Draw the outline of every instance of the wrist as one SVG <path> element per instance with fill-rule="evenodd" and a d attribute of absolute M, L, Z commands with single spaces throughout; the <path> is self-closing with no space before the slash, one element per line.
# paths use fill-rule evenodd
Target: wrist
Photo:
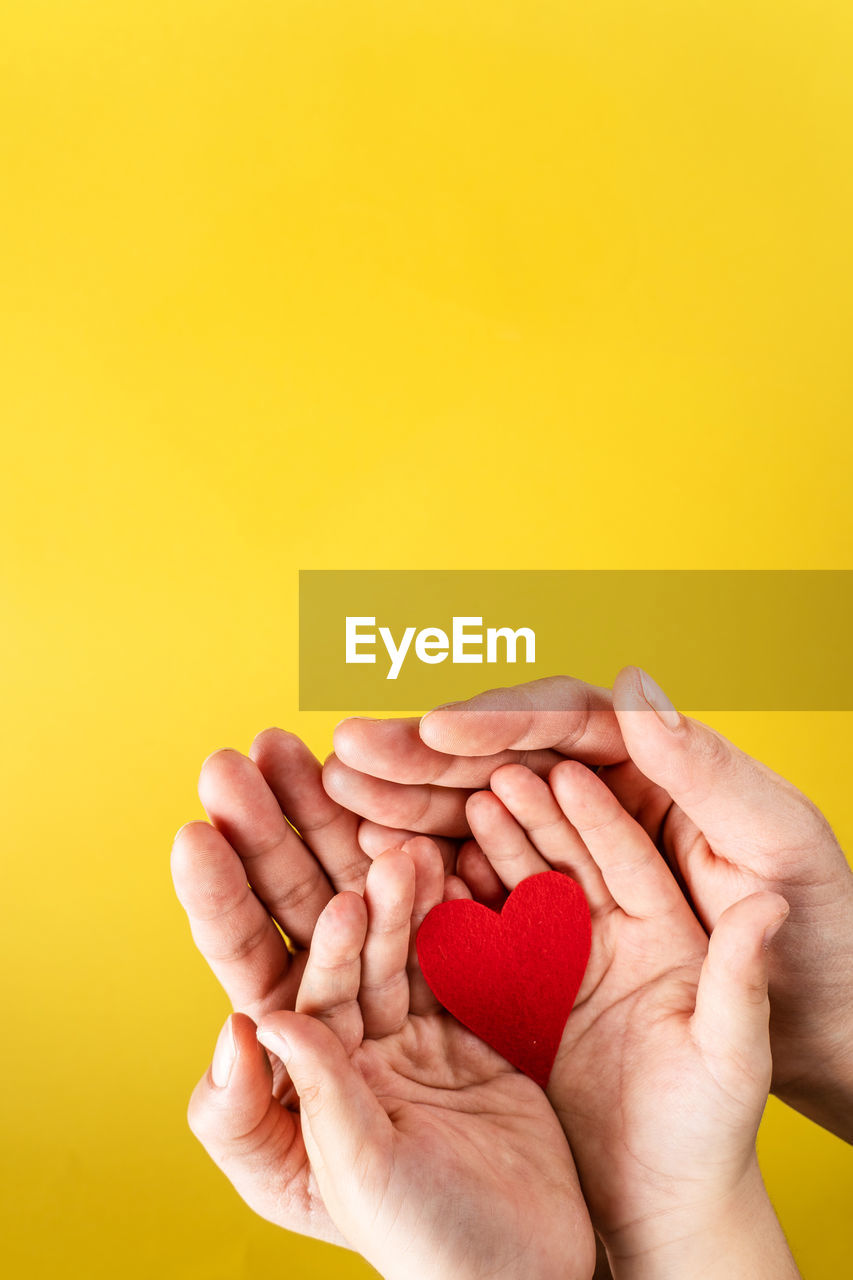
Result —
<path fill-rule="evenodd" d="M 794 1068 L 783 1074 L 775 1072 L 771 1088 L 772 1093 L 786 1104 L 849 1143 L 853 1143 L 853 1026 L 845 1035 L 822 1046 L 814 1043 L 806 1066 L 800 1069 Z"/>
<path fill-rule="evenodd" d="M 799 1275 L 766 1191 L 754 1156 L 740 1181 L 727 1190 L 665 1209 L 607 1235 L 604 1240 L 614 1280 L 683 1280 L 684 1276 L 701 1275 L 709 1280 L 792 1280 Z"/>
<path fill-rule="evenodd" d="M 787 938 L 793 947 L 778 973 L 771 959 L 770 1001 L 771 1005 L 770 1034 L 773 1060 L 772 1092 L 781 1100 L 848 1141 L 853 1143 L 853 875 L 845 863 L 836 880 L 821 886 L 826 903 L 821 902 L 785 927 L 796 931 Z"/>
<path fill-rule="evenodd" d="M 791 1028 L 771 1013 L 771 1042 L 774 1066 L 771 1090 L 779 1099 L 845 1140 L 853 1143 L 853 985 L 849 979 L 853 958 L 851 954 L 846 974 L 833 988 L 831 1000 L 812 1010 L 809 1018 L 800 1017 Z"/>

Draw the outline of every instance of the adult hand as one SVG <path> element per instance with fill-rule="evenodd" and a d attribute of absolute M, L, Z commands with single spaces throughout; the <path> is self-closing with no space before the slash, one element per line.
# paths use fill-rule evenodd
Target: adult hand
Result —
<path fill-rule="evenodd" d="M 853 1140 L 853 878 L 831 829 L 812 803 L 791 785 L 706 726 L 678 715 L 649 676 L 629 667 L 618 676 L 613 694 L 561 677 L 497 691 L 430 712 L 420 722 L 345 720 L 335 733 L 336 754 L 324 766 L 324 783 L 331 794 L 370 819 L 360 838 L 369 852 L 383 840 L 377 824 L 441 831 L 463 838 L 471 831 L 463 809 L 472 790 L 484 785 L 502 762 L 520 761 L 541 775 L 566 755 L 598 767 L 609 787 L 663 851 L 708 932 L 731 904 L 761 889 L 782 894 L 791 906 L 791 917 L 771 965 L 772 1038 L 775 1092 L 791 1105 L 842 1136 Z M 470 850 L 462 848 L 458 870 L 471 865 Z"/>
<path fill-rule="evenodd" d="M 612 792 L 650 835 L 684 885 L 706 930 L 710 933 L 728 907 L 758 890 L 782 894 L 790 905 L 790 917 L 772 952 L 770 971 L 771 1027 L 775 1094 L 848 1141 L 853 1141 L 853 875 L 829 824 L 812 802 L 791 783 L 748 755 L 708 726 L 680 715 L 651 678 L 633 667 L 621 672 L 614 686 L 614 705 L 630 761 L 600 772 Z"/>
<path fill-rule="evenodd" d="M 255 738 L 248 758 L 233 750 L 217 751 L 204 762 L 199 781 L 199 795 L 211 822 L 188 822 L 176 835 L 172 852 L 172 873 L 177 894 L 188 915 L 195 942 L 234 1006 L 256 1021 L 268 1010 L 293 1009 L 315 923 L 336 890 L 362 891 L 370 862 L 357 842 L 358 817 L 330 800 L 322 785 L 320 764 L 297 736 L 271 728 Z M 276 1095 L 282 1096 L 290 1084 L 281 1063 L 273 1057 Z M 288 935 L 289 949 L 280 930 Z"/>
<path fill-rule="evenodd" d="M 433 710 L 420 719 L 345 719 L 334 730 L 334 752 L 324 764 L 323 782 L 330 797 L 368 819 L 359 838 L 369 852 L 390 846 L 389 834 L 400 840 L 415 831 L 458 838 L 471 835 L 464 808 L 471 792 L 488 785 L 491 774 L 504 763 L 519 762 L 542 776 L 566 756 L 594 766 L 621 762 L 627 757 L 609 691 L 561 675 L 506 689 L 490 690 L 464 702 Z"/>

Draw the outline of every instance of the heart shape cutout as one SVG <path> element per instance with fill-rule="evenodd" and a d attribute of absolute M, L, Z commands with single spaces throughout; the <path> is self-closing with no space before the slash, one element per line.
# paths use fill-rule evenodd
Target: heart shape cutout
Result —
<path fill-rule="evenodd" d="M 546 1086 L 563 1032 L 587 966 L 592 941 L 589 906 L 579 884 L 559 872 L 548 871 L 526 878 L 511 892 L 499 914 L 471 900 L 454 900 L 437 905 L 426 916 L 417 934 L 417 951 L 421 970 L 434 995 L 451 1014 L 541 1087 Z"/>

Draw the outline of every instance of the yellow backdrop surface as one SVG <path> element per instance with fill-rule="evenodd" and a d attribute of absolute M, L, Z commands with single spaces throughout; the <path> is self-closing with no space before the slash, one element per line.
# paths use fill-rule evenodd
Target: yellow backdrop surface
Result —
<path fill-rule="evenodd" d="M 207 1063 L 227 1005 L 192 944 L 169 883 L 168 853 L 174 829 L 200 812 L 194 781 L 204 755 L 278 722 L 326 753 L 336 717 L 296 709 L 298 568 L 851 568 L 851 312 L 853 308 L 853 8 L 844 0 L 171 0 L 8 0 L 0 6 L 0 426 L 2 433 L 3 997 L 2 1188 L 4 1270 L 11 1276 L 235 1278 L 259 1273 L 366 1276 L 353 1256 L 286 1235 L 252 1216 L 185 1129 L 185 1099 Z M 804 1273 L 814 1280 L 842 1275 L 849 1260 L 850 1155 L 839 1142 L 772 1102 L 761 1135 L 766 1178 Z M 804 787 L 851 842 L 849 715 L 716 714 L 714 723 Z"/>

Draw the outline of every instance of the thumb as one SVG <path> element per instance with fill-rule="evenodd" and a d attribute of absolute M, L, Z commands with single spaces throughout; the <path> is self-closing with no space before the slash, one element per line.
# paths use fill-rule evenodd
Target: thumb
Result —
<path fill-rule="evenodd" d="M 427 746 L 444 754 L 467 756 L 492 756 L 507 750 L 531 752 L 552 748 L 567 756 L 594 765 L 618 763 L 624 759 L 624 745 L 614 717 L 611 692 L 562 674 L 510 687 L 487 690 L 466 700 L 437 707 L 421 717 L 419 729 L 421 739 Z"/>
<path fill-rule="evenodd" d="M 737 850 L 779 846 L 772 833 L 784 825 L 786 846 L 814 841 L 816 810 L 794 786 L 709 727 L 680 714 L 652 678 L 636 666 L 621 670 L 614 684 L 614 707 L 628 752 L 642 774 L 662 788 L 703 833 L 713 849 L 724 854 Z"/>
<path fill-rule="evenodd" d="M 390 1119 L 359 1071 L 355 1068 L 338 1037 L 324 1024 L 305 1013 L 277 1012 L 264 1017 L 257 1031 L 258 1040 L 283 1060 L 300 1101 L 303 1138 L 324 1199 L 334 1219 L 343 1225 L 352 1221 L 352 1188 L 368 1179 L 372 1181 L 390 1169 L 390 1145 L 393 1132 Z M 382 1194 L 374 1185 L 372 1195 Z"/>
<path fill-rule="evenodd" d="M 307 1178 L 304 1156 L 299 1147 L 296 1117 L 273 1097 L 273 1076 L 267 1056 L 257 1040 L 253 1021 L 245 1014 L 235 1013 L 226 1020 L 218 1038 L 212 1064 L 193 1091 L 188 1110 L 188 1126 L 250 1207 L 268 1219 L 290 1229 L 317 1234 L 316 1224 L 311 1223 L 305 1208 L 307 1200 Z M 338 1239 L 337 1234 L 324 1232 L 327 1238 Z"/>
<path fill-rule="evenodd" d="M 777 893 L 759 892 L 737 902 L 722 914 L 712 933 L 700 976 L 691 1026 L 692 1035 L 704 1056 L 715 1063 L 714 1077 L 738 1096 L 743 1096 L 743 1074 L 766 1095 L 770 1082 L 771 1065 L 769 1037 L 768 946 L 788 915 L 788 903 Z"/>

